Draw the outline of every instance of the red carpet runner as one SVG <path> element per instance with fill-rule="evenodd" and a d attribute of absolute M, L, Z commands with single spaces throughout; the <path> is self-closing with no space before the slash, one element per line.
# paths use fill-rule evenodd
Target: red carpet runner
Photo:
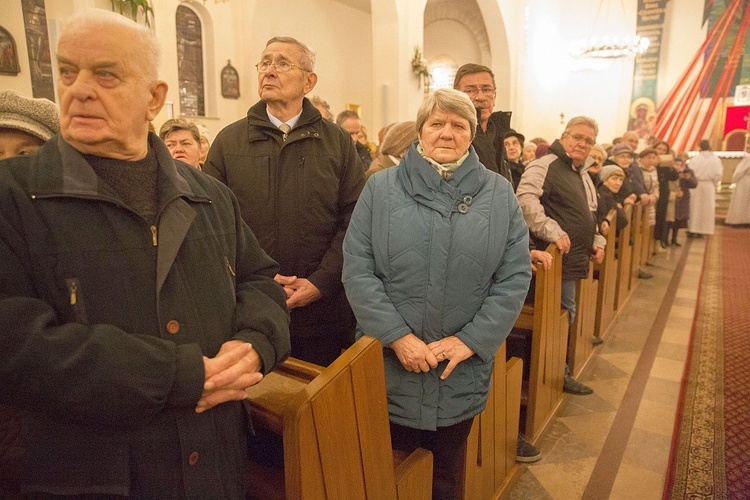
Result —
<path fill-rule="evenodd" d="M 725 446 L 727 493 L 727 498 L 750 498 L 750 229 L 741 229 L 724 227 L 722 231 L 723 247 L 724 337 L 724 394 Z"/>
<path fill-rule="evenodd" d="M 716 235 L 708 239 L 698 299 L 698 307 L 693 326 L 690 352 L 679 406 L 667 479 L 663 497 L 667 499 L 686 499 L 711 498 L 750 499 L 750 230 L 718 226 Z"/>

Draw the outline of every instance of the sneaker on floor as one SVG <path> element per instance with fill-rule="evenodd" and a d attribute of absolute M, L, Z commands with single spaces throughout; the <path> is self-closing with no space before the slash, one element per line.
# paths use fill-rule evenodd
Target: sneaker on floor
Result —
<path fill-rule="evenodd" d="M 639 268 L 638 271 L 638 278 L 641 279 L 649 279 L 653 278 L 653 274 L 648 272 L 641 268 Z"/>
<path fill-rule="evenodd" d="M 564 379 L 564 392 L 575 395 L 589 395 L 593 393 L 593 389 L 591 387 L 587 386 L 575 379 L 569 375 L 566 375 Z"/>
<path fill-rule="evenodd" d="M 594 346 L 598 346 L 603 344 L 604 343 L 603 339 L 597 336 L 594 336 L 592 339 L 592 343 Z"/>
<path fill-rule="evenodd" d="M 541 453 L 539 449 L 531 444 L 527 442 L 520 436 L 518 436 L 517 445 L 517 452 L 516 461 L 522 463 L 531 463 L 539 461 L 541 458 Z"/>
<path fill-rule="evenodd" d="M 675 240 L 676 241 L 672 241 L 671 245 L 675 247 L 681 247 L 682 245 L 678 242 Z"/>

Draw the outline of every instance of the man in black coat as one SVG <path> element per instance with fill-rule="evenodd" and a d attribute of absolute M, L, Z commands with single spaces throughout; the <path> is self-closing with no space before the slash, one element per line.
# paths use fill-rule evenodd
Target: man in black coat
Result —
<path fill-rule="evenodd" d="M 596 212 L 597 208 L 596 189 L 585 167 L 594 161 L 588 158 L 589 151 L 596 142 L 598 127 L 597 122 L 588 117 L 580 116 L 570 120 L 560 138 L 550 146 L 548 155 L 533 161 L 527 166 L 516 192 L 532 237 L 537 248 L 544 248 L 547 243 L 555 243 L 563 255 L 562 286 L 562 306 L 569 311 L 571 325 L 576 315 L 575 282 L 588 276 L 590 258 L 601 264 L 604 256 L 605 239 L 598 233 Z M 593 390 L 569 376 L 566 364 L 564 392 L 580 395 L 591 394 Z"/>
<path fill-rule="evenodd" d="M 246 491 L 246 437 L 250 427 L 244 403 L 246 388 L 256 383 L 289 354 L 288 316 L 283 288 L 273 281 L 279 267 L 261 248 L 242 218 L 235 197 L 227 187 L 172 157 L 163 142 L 147 129 L 165 102 L 168 85 L 157 79 L 158 45 L 151 31 L 114 12 L 87 8 L 70 17 L 62 28 L 57 48 L 58 85 L 61 131 L 34 154 L 0 161 L 0 367 L 0 401 L 24 409 L 24 489 L 33 499 L 67 495 L 80 498 L 243 498 Z"/>
<path fill-rule="evenodd" d="M 320 365 L 328 365 L 354 340 L 355 320 L 346 298 L 341 280 L 343 260 L 342 243 L 354 207 L 364 184 L 364 171 L 351 137 L 339 126 L 323 119 L 318 111 L 306 97 L 318 81 L 314 69 L 314 53 L 305 45 L 293 38 L 275 37 L 268 41 L 257 65 L 260 101 L 250 108 L 246 117 L 228 126 L 219 133 L 209 152 L 204 172 L 216 177 L 236 194 L 245 220 L 256 235 L 263 249 L 280 264 L 280 270 L 275 279 L 286 289 L 291 317 L 292 356 Z"/>
<path fill-rule="evenodd" d="M 505 177 L 508 181 L 513 182 L 510 169 L 505 158 L 503 141 L 505 132 L 510 129 L 511 112 L 501 111 L 493 112 L 495 104 L 496 90 L 494 75 L 490 68 L 479 64 L 469 63 L 462 66 L 457 70 L 454 81 L 454 89 L 462 91 L 468 95 L 476 108 L 479 125 L 474 139 L 472 143 L 482 164 L 487 168 Z"/>

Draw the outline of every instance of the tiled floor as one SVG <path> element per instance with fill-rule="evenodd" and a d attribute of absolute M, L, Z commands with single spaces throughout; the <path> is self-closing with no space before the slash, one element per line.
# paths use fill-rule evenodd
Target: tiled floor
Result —
<path fill-rule="evenodd" d="M 654 278 L 640 283 L 586 368 L 580 379 L 596 390 L 591 396 L 569 396 L 540 444 L 543 456 L 542 461 L 524 466 L 510 494 L 510 499 L 564 499 L 599 498 L 653 500 L 661 499 L 668 463 L 676 410 L 688 347 L 706 240 L 693 240 L 682 275 L 673 294 L 668 293 L 680 257 L 686 247 L 673 248 L 667 253 L 652 258 Z M 657 314 L 665 307 L 670 308 L 663 328 L 656 322 Z"/>

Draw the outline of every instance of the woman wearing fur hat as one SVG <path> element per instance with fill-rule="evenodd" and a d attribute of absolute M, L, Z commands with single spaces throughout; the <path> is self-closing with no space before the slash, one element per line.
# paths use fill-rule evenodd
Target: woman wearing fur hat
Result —
<path fill-rule="evenodd" d="M 31 154 L 59 131 L 58 106 L 46 99 L 25 98 L 11 90 L 2 90 L 0 94 L 0 160 L 16 156 Z M 21 498 L 20 487 L 20 475 L 21 459 L 25 449 L 20 436 L 21 426 L 21 412 L 13 407 L 0 405 L 0 498 Z"/>

